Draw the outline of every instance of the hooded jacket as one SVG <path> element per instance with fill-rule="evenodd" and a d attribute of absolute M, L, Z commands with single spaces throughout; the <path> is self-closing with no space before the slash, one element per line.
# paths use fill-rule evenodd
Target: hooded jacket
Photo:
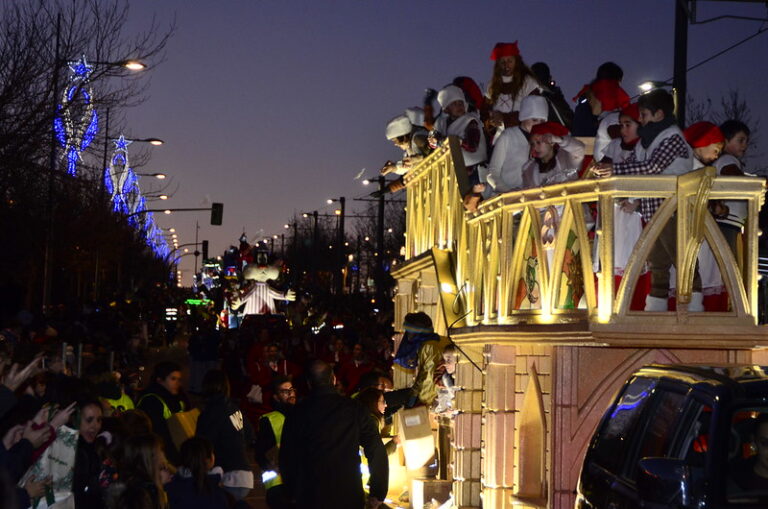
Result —
<path fill-rule="evenodd" d="M 238 470 L 250 471 L 251 469 L 246 453 L 246 447 L 251 445 L 254 440 L 254 432 L 250 423 L 244 416 L 239 407 L 230 399 L 221 394 L 210 397 L 197 420 L 196 435 L 208 439 L 213 444 L 216 460 L 216 465 L 221 467 L 225 473 Z"/>

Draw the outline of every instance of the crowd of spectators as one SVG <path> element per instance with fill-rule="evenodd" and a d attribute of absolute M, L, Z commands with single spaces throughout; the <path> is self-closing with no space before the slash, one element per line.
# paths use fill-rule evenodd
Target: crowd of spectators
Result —
<path fill-rule="evenodd" d="M 290 328 L 282 317 L 274 317 L 267 323 L 246 321 L 242 329 L 227 330 L 217 326 L 215 314 L 198 313 L 181 307 L 180 320 L 160 327 L 136 313 L 122 313 L 109 309 L 110 319 L 89 312 L 42 321 L 25 312 L 4 321 L 0 336 L 0 435 L 0 474 L 7 507 L 42 507 L 69 498 L 75 507 L 247 507 L 245 499 L 256 485 L 253 462 L 267 467 L 264 439 L 258 437 L 264 415 L 284 409 L 308 395 L 307 368 L 314 360 L 326 361 L 333 369 L 336 390 L 347 398 L 367 383 L 391 390 L 392 343 L 390 331 L 374 322 L 360 328 L 329 319 L 319 334 L 301 326 Z M 173 432 L 170 416 L 199 411 L 192 438 L 181 443 Z"/>

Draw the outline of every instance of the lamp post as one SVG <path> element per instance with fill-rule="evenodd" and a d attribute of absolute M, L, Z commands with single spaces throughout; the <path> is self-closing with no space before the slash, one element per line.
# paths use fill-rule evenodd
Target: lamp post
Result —
<path fill-rule="evenodd" d="M 377 250 L 375 254 L 376 268 L 375 272 L 376 290 L 376 302 L 380 310 L 384 303 L 384 271 L 383 262 L 384 258 L 383 254 L 384 248 L 384 224 L 385 202 L 385 196 L 387 185 L 384 175 L 378 177 L 378 207 L 377 230 Z"/>
<path fill-rule="evenodd" d="M 344 283 L 343 272 L 343 267 L 346 265 L 344 244 L 345 240 L 345 197 L 333 198 L 327 200 L 328 205 L 338 201 L 340 208 L 335 211 L 338 216 L 337 238 L 339 265 L 335 280 L 336 292 L 340 296 L 343 292 Z"/>

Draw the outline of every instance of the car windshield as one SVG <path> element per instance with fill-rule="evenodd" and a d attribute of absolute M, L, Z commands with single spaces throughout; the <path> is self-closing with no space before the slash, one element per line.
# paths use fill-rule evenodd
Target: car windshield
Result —
<path fill-rule="evenodd" d="M 729 445 L 727 497 L 729 502 L 750 504 L 768 501 L 768 406 L 748 406 L 737 408 L 731 416 Z"/>

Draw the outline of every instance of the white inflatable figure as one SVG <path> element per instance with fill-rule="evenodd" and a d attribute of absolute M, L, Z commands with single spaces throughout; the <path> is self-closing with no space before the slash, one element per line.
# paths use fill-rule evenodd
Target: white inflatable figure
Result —
<path fill-rule="evenodd" d="M 268 281 L 277 279 L 280 274 L 280 265 L 268 265 L 266 253 L 258 253 L 255 263 L 248 264 L 243 270 L 243 276 L 245 280 L 254 282 L 251 287 L 246 289 L 245 293 L 233 304 L 235 308 L 245 303 L 244 315 L 261 314 L 276 314 L 276 300 L 295 301 L 295 292 L 291 290 L 284 292 L 277 291 L 269 285 Z"/>

